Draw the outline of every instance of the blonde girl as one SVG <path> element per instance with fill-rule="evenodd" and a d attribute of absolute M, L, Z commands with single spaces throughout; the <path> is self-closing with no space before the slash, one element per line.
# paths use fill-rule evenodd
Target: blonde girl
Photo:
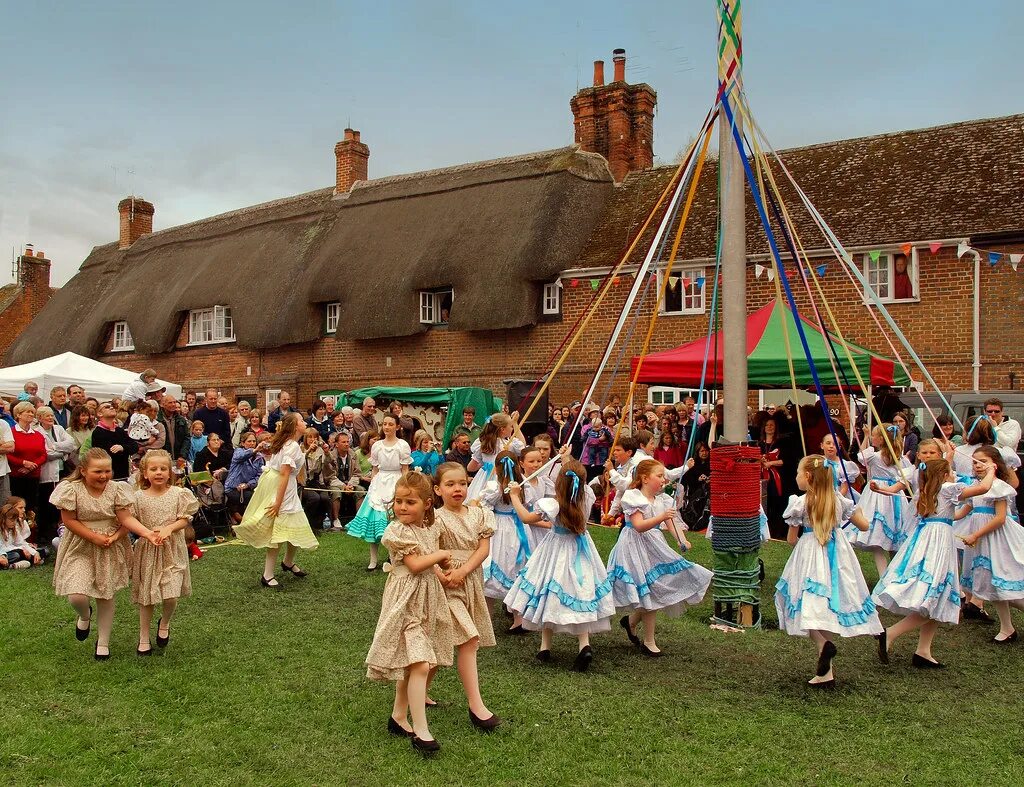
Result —
<path fill-rule="evenodd" d="M 655 612 L 661 611 L 672 617 L 682 614 L 687 607 L 701 603 L 711 582 L 712 572 L 683 558 L 669 546 L 661 528 L 666 525 L 682 549 L 687 550 L 691 546 L 681 532 L 682 523 L 673 499 L 664 492 L 666 467 L 660 462 L 648 458 L 637 465 L 634 482 L 622 497 L 623 527 L 609 556 L 607 566 L 614 602 L 619 611 L 627 613 L 620 619 L 620 624 L 633 644 L 646 656 L 657 657 L 663 655 L 655 640 Z M 643 640 L 636 636 L 634 629 L 641 623 L 643 627 Z"/>
<path fill-rule="evenodd" d="M 501 719 L 489 711 L 483 701 L 479 685 L 477 653 L 479 647 L 493 647 L 496 643 L 484 591 L 484 579 L 481 567 L 488 554 L 495 527 L 494 517 L 486 508 L 465 506 L 469 482 L 465 469 L 460 463 L 448 462 L 438 466 L 434 480 L 436 520 L 441 524 L 440 547 L 451 554 L 450 566 L 441 576 L 453 620 L 457 670 L 467 698 L 471 723 L 476 727 L 489 732 L 501 724 Z"/>
<path fill-rule="evenodd" d="M 519 413 L 515 412 L 510 416 L 499 412 L 489 417 L 482 430 L 478 439 L 474 441 L 471 447 L 471 459 L 467 468 L 469 473 L 476 473 L 468 490 L 468 500 L 471 504 L 481 500 L 483 492 L 493 473 L 497 454 L 508 450 L 518 457 L 527 444 L 519 425 Z"/>
<path fill-rule="evenodd" d="M 451 569 L 451 553 L 439 547 L 442 525 L 434 519 L 432 480 L 417 471 L 405 475 L 396 483 L 393 494 L 393 519 L 386 527 L 381 541 L 390 556 L 380 615 L 371 647 L 366 658 L 367 677 L 373 680 L 396 682 L 395 702 L 386 727 L 391 734 L 410 738 L 413 748 L 424 754 L 435 753 L 441 748 L 428 729 L 426 714 L 427 681 L 431 670 L 441 666 L 450 666 L 453 660 L 454 632 L 451 614 L 438 569 Z"/>
<path fill-rule="evenodd" d="M 157 623 L 157 645 L 163 649 L 169 644 L 171 623 L 179 599 L 191 595 L 190 561 L 185 532 L 200 505 L 191 490 L 173 484 L 172 457 L 164 450 L 150 450 L 141 459 L 139 469 L 139 489 L 134 492 L 134 514 L 141 524 L 159 537 L 159 546 L 147 538 L 139 538 L 134 545 L 131 568 L 131 583 L 132 601 L 139 607 L 140 633 L 137 652 L 141 657 L 152 654 L 150 639 L 152 617 L 156 605 L 161 604 L 161 615 Z"/>
<path fill-rule="evenodd" d="M 282 571 L 300 579 L 308 575 L 294 563 L 296 548 L 316 550 L 318 543 L 305 515 L 297 489 L 297 475 L 304 462 L 304 456 L 298 442 L 305 429 L 305 423 L 297 412 L 289 412 L 279 420 L 270 447 L 272 455 L 267 463 L 244 513 L 242 521 L 233 527 L 240 540 L 256 548 L 266 548 L 265 564 L 259 580 L 263 587 L 281 587 L 274 574 L 281 543 L 287 544 L 284 558 L 280 564 Z"/>
<path fill-rule="evenodd" d="M 859 498 L 858 494 L 850 485 L 855 482 L 860 475 L 860 470 L 856 462 L 841 458 L 832 434 L 828 434 L 823 437 L 820 445 L 826 464 L 833 474 L 837 495 L 853 500 L 855 503 Z"/>
<path fill-rule="evenodd" d="M 913 532 L 900 548 L 874 590 L 873 598 L 878 605 L 905 617 L 878 636 L 879 660 L 888 664 L 890 648 L 897 638 L 916 629 L 920 629 L 918 645 L 911 662 L 914 667 L 930 670 L 944 666 L 933 658 L 931 647 L 939 623 L 959 623 L 961 600 L 957 555 L 953 533 L 953 521 L 958 504 L 970 498 L 988 493 L 995 478 L 995 466 L 990 460 L 978 458 L 983 467 L 979 469 L 980 480 L 970 486 L 957 482 L 949 461 L 942 459 L 928 461 L 920 474 L 920 489 L 915 507 L 918 520 Z"/>
<path fill-rule="evenodd" d="M 98 634 L 94 654 L 97 661 L 110 658 L 109 646 L 115 608 L 114 593 L 129 585 L 130 550 L 127 537 L 128 530 L 158 546 L 160 536 L 143 526 L 132 514 L 132 498 L 125 483 L 113 482 L 110 456 L 102 448 L 88 449 L 72 475 L 58 484 L 49 501 L 59 509 L 65 530 L 57 551 L 53 581 L 56 594 L 66 598 L 78 614 L 75 630 L 76 640 L 83 641 L 89 637 L 93 609 L 91 602 L 95 600 L 98 619 Z"/>
<path fill-rule="evenodd" d="M 880 576 L 887 568 L 889 555 L 897 550 L 907 536 L 908 524 L 914 520 L 908 502 L 902 491 L 908 487 L 904 477 L 910 465 L 903 457 L 902 441 L 895 426 L 891 424 L 880 424 L 869 430 L 865 425 L 860 457 L 861 462 L 866 468 L 867 485 L 856 505 L 870 525 L 867 530 L 851 529 L 848 533 L 851 544 L 856 548 L 871 551 Z"/>

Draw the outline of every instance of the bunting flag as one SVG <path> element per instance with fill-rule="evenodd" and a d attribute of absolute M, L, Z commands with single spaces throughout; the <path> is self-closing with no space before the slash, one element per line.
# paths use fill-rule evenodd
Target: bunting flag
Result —
<path fill-rule="evenodd" d="M 878 262 L 881 252 L 877 250 L 869 251 L 869 256 L 872 262 Z"/>
<path fill-rule="evenodd" d="M 774 281 L 775 277 L 775 273 L 774 268 L 768 268 L 767 271 L 767 276 L 769 281 Z"/>
<path fill-rule="evenodd" d="M 683 277 L 682 280 L 683 286 L 688 289 L 691 285 L 691 279 L 687 278 L 688 277 Z"/>
<path fill-rule="evenodd" d="M 934 254 L 938 252 L 942 245 L 942 244 L 938 242 L 934 242 L 929 245 L 930 253 Z"/>
<path fill-rule="evenodd" d="M 913 248 L 912 244 L 908 243 L 905 243 L 900 246 L 901 251 L 908 257 L 911 255 Z"/>
<path fill-rule="evenodd" d="M 559 278 L 556 283 L 557 288 L 561 290 L 562 288 L 563 290 L 563 282 L 561 278 Z"/>
<path fill-rule="evenodd" d="M 575 288 L 579 286 L 579 280 L 577 279 L 572 279 L 570 282 L 571 287 Z"/>
<path fill-rule="evenodd" d="M 997 252 L 988 252 L 988 261 L 990 265 L 994 267 L 998 262 L 1002 255 Z"/>
<path fill-rule="evenodd" d="M 591 279 L 590 282 L 591 289 L 596 291 L 598 289 L 599 285 L 599 280 L 595 279 Z"/>
<path fill-rule="evenodd" d="M 823 278 L 826 273 L 826 264 L 823 264 L 816 267 L 815 270 L 819 278 Z"/>
<path fill-rule="evenodd" d="M 761 278 L 765 271 L 765 266 L 759 264 L 755 264 L 755 275 L 757 279 Z"/>
<path fill-rule="evenodd" d="M 969 252 L 971 248 L 966 242 L 959 242 L 957 249 L 957 257 L 962 258 L 965 254 Z"/>
<path fill-rule="evenodd" d="M 620 278 L 617 276 L 613 278 L 613 285 L 618 286 L 620 282 Z"/>
<path fill-rule="evenodd" d="M 1024 255 L 1017 253 L 1019 254 L 1010 254 L 1009 256 L 1011 265 L 1013 270 L 1016 271 L 1018 267 L 1018 265 L 1024 257 Z"/>
<path fill-rule="evenodd" d="M 702 290 L 705 284 L 705 277 L 701 276 L 696 279 L 696 283 L 698 290 Z"/>

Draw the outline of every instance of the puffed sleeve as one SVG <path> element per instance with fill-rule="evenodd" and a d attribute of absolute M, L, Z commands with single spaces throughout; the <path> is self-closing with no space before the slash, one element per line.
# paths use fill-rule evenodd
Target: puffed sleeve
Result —
<path fill-rule="evenodd" d="M 78 506 L 75 482 L 66 481 L 62 481 L 57 484 L 48 501 L 58 509 L 70 511 L 77 511 Z"/>
<path fill-rule="evenodd" d="M 481 515 L 476 534 L 478 539 L 489 538 L 493 536 L 496 531 L 496 521 L 493 512 L 485 508 L 480 509 Z"/>
<path fill-rule="evenodd" d="M 399 562 L 409 554 L 422 554 L 422 549 L 410 527 L 396 520 L 387 526 L 381 540 L 382 545 L 388 550 L 392 562 Z"/>
<path fill-rule="evenodd" d="M 410 446 L 406 441 L 401 439 L 398 441 L 399 455 L 399 464 L 406 467 L 412 463 Z"/>
<path fill-rule="evenodd" d="M 378 439 L 371 447 L 369 460 L 372 467 L 379 467 L 380 461 L 381 442 Z"/>
<path fill-rule="evenodd" d="M 878 453 L 874 447 L 870 446 L 861 450 L 859 454 L 862 463 L 865 464 L 872 458 L 878 455 Z"/>
<path fill-rule="evenodd" d="M 517 438 L 513 438 L 507 445 L 506 450 L 519 456 L 525 448 L 525 443 L 521 440 Z"/>
<path fill-rule="evenodd" d="M 943 483 L 940 492 L 940 499 L 950 504 L 955 505 L 960 502 L 960 495 L 968 486 L 958 481 L 957 483 Z"/>
<path fill-rule="evenodd" d="M 494 473 L 487 481 L 479 497 L 479 501 L 482 506 L 492 509 L 498 504 L 501 498 L 502 490 Z"/>
<path fill-rule="evenodd" d="M 851 484 L 857 480 L 861 474 L 859 467 L 856 463 L 849 460 L 845 460 L 844 464 L 846 475 Z M 846 478 L 841 480 L 847 480 Z"/>
<path fill-rule="evenodd" d="M 584 488 L 584 511 L 583 511 L 585 520 L 589 520 L 593 508 L 596 503 L 596 494 L 593 489 L 592 490 L 588 484 Z"/>
<path fill-rule="evenodd" d="M 1017 491 L 1009 484 L 997 478 L 993 480 L 992 488 L 985 496 L 994 500 L 1003 499 L 1011 500 L 1016 497 Z"/>
<path fill-rule="evenodd" d="M 999 451 L 1004 461 L 1008 468 L 1015 470 L 1021 467 L 1021 462 L 1017 453 L 1013 449 L 1000 445 L 995 446 Z"/>
<path fill-rule="evenodd" d="M 543 498 L 537 501 L 535 508 L 548 522 L 554 523 L 557 519 L 559 512 L 559 506 L 557 500 L 549 497 Z"/>
<path fill-rule="evenodd" d="M 481 445 L 479 438 L 473 442 L 471 449 L 471 458 L 479 464 L 484 464 Z"/>
<path fill-rule="evenodd" d="M 175 487 L 178 491 L 178 496 L 176 502 L 176 506 L 175 519 L 186 519 L 190 521 L 198 511 L 199 507 L 199 503 L 196 497 L 191 491 L 181 487 Z"/>
<path fill-rule="evenodd" d="M 639 489 L 629 489 L 622 495 L 621 502 L 621 506 L 622 512 L 625 518 L 630 518 L 632 514 L 638 511 L 648 519 L 650 503 Z"/>
<path fill-rule="evenodd" d="M 134 499 L 132 494 L 126 484 L 118 481 L 112 481 L 108 483 L 114 487 L 114 491 L 113 496 L 115 509 L 130 508 L 134 508 Z"/>
<path fill-rule="evenodd" d="M 840 513 L 839 524 L 840 526 L 848 522 L 856 506 L 852 500 L 842 496 L 837 496 L 838 500 Z"/>
<path fill-rule="evenodd" d="M 799 527 L 803 525 L 805 521 L 805 514 L 806 500 L 805 496 L 799 495 L 792 495 L 783 514 L 783 518 L 789 527 Z"/>

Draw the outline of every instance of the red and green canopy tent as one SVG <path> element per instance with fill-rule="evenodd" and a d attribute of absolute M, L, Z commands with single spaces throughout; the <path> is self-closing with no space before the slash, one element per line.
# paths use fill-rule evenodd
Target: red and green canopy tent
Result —
<path fill-rule="evenodd" d="M 792 311 L 782 302 L 776 299 L 753 313 L 747 319 L 746 332 L 749 386 L 753 389 L 783 389 L 792 387 L 783 328 L 785 322 L 792 352 L 796 387 L 813 389 L 814 381 L 797 329 Z M 818 326 L 800 315 L 813 363 L 823 387 L 833 389 L 842 386 L 858 387 L 857 378 L 850 365 L 845 346 L 864 380 L 869 385 L 910 386 L 910 379 L 893 361 L 850 342 L 843 342 L 835 334 L 829 333 L 833 350 Z M 725 337 L 719 330 L 709 340 L 700 339 L 666 351 L 649 354 L 645 357 L 638 379 L 639 383 L 695 388 L 700 385 L 706 350 L 708 359 L 704 387 L 721 388 Z M 633 356 L 631 372 L 636 373 L 641 356 Z M 833 359 L 840 370 L 838 382 L 833 371 Z"/>

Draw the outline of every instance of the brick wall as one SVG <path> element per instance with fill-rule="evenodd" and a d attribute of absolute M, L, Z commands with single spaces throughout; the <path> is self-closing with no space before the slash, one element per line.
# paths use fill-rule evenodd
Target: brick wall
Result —
<path fill-rule="evenodd" d="M 184 325 L 175 352 L 157 356 L 107 352 L 102 361 L 136 370 L 152 365 L 161 377 L 197 390 L 213 385 L 228 395 L 258 391 L 261 403 L 264 389 L 281 387 L 297 395 L 300 407 L 308 407 L 316 391 L 330 388 L 349 389 L 370 385 L 456 386 L 469 385 L 488 387 L 504 398 L 503 379 L 536 377 L 594 294 L 587 279 L 580 279 L 576 288 L 564 280 L 562 320 L 516 330 L 472 333 L 433 329 L 417 336 L 364 342 L 338 341 L 328 335 L 318 342 L 263 351 L 246 351 L 232 344 L 187 348 Z M 956 260 L 955 247 L 944 247 L 932 256 L 926 248 L 919 250 L 919 303 L 893 304 L 888 308 L 941 387 L 947 390 L 969 390 L 972 384 L 972 328 L 973 262 Z M 1016 371 L 1024 381 L 1024 363 L 1017 348 L 1021 331 L 1020 309 L 1024 304 L 1024 271 L 1015 274 L 1005 262 L 994 268 L 981 264 L 982 388 L 1008 388 L 1008 371 Z M 551 386 L 551 401 L 561 403 L 580 397 L 589 382 L 632 281 L 624 276 L 602 305 Z M 855 289 L 832 260 L 821 283 L 846 339 L 891 357 L 892 353 Z M 705 336 L 708 313 L 694 316 L 661 316 L 656 323 L 650 351 L 660 351 Z M 610 392 L 624 394 L 628 386 L 629 358 L 639 351 L 652 308 L 653 294 L 638 311 L 638 323 Z M 748 271 L 747 311 L 755 310 L 775 296 L 775 286 L 764 276 L 758 280 L 751 265 Z M 798 306 L 810 318 L 812 314 L 803 285 L 793 281 Z M 711 267 L 707 268 L 707 302 L 710 307 Z M 598 386 L 599 393 L 607 389 L 608 376 Z M 901 345 L 896 345 L 901 355 L 910 362 Z M 616 347 L 609 370 L 620 353 Z M 921 380 L 920 373 L 912 367 L 913 377 Z"/>
<path fill-rule="evenodd" d="M 49 284 L 51 262 L 45 258 L 25 255 L 19 258 L 18 292 L 0 316 L 0 358 L 4 357 L 9 347 L 31 321 L 40 313 L 52 294 Z"/>

